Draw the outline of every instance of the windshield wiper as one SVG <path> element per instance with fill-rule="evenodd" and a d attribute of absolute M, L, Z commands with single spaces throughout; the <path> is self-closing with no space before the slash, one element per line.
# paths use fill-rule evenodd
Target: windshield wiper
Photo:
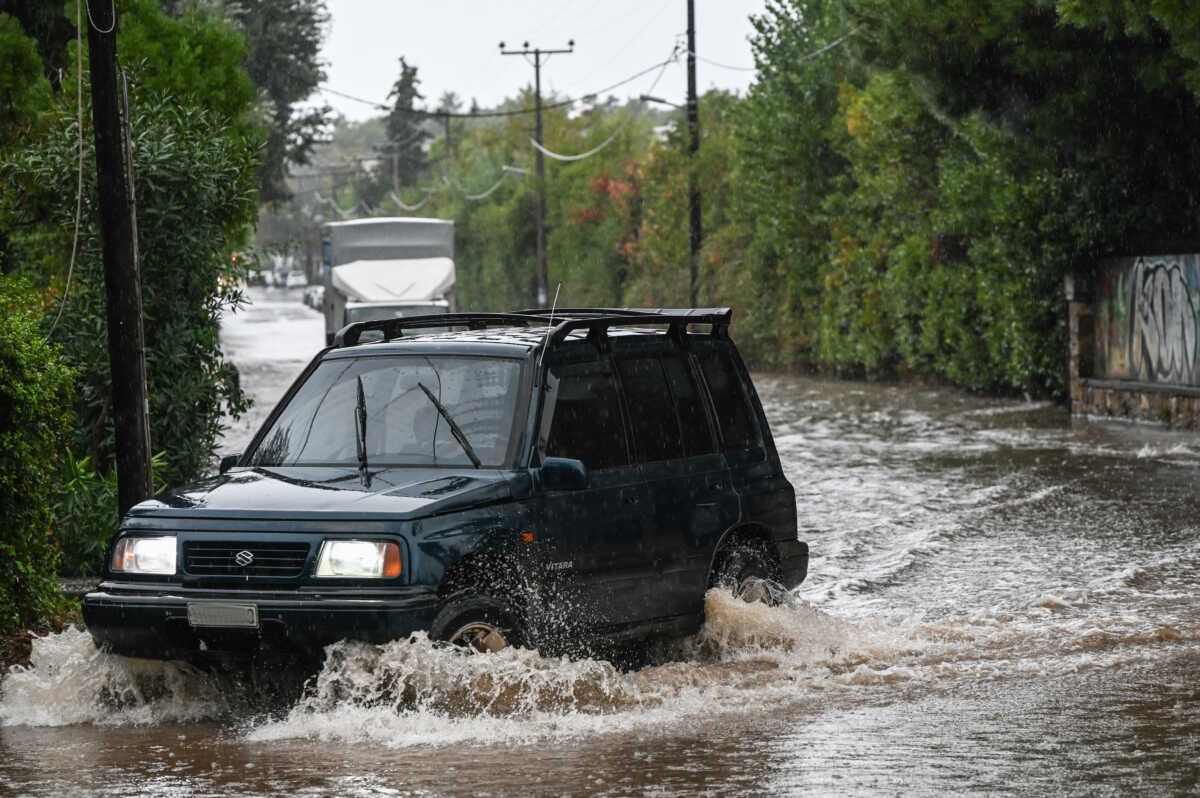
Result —
<path fill-rule="evenodd" d="M 480 459 L 475 452 L 461 429 L 454 420 L 448 411 L 427 387 L 418 381 L 418 385 L 434 405 L 440 414 L 447 422 L 454 437 L 468 456 L 476 469 L 481 468 L 482 464 Z"/>
<path fill-rule="evenodd" d="M 355 414 L 355 433 L 360 476 L 365 487 L 370 488 L 370 476 L 368 468 L 367 443 L 367 413 L 363 383 L 360 375 L 356 377 L 357 399 Z"/>

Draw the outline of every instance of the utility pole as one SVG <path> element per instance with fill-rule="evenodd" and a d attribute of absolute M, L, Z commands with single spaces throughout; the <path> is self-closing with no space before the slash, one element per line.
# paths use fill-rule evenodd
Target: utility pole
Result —
<path fill-rule="evenodd" d="M 689 299 L 691 307 L 698 307 L 698 284 L 699 256 L 702 238 L 701 217 L 701 198 L 698 185 L 697 166 L 699 143 L 699 125 L 696 80 L 695 0 L 687 0 L 687 38 L 688 46 L 687 69 L 687 120 L 689 132 L 688 161 L 689 222 Z"/>
<path fill-rule="evenodd" d="M 548 289 L 549 280 L 545 244 L 545 211 L 546 207 L 544 171 L 544 156 L 539 148 L 536 152 L 536 176 L 537 180 L 536 205 L 537 279 L 537 307 L 542 308 L 547 306 L 549 298 Z M 534 56 L 535 82 L 535 110 L 536 120 L 535 139 L 539 146 L 543 145 L 543 132 L 540 72 L 544 56 L 573 53 L 574 43 L 573 39 L 568 41 L 568 48 L 547 50 L 538 48 L 530 49 L 529 41 L 523 42 L 521 50 L 507 50 L 504 42 L 500 42 L 499 46 L 502 55 Z"/>
<path fill-rule="evenodd" d="M 119 103 L 122 95 L 117 82 L 116 20 L 115 4 L 99 3 L 88 12 L 89 63 L 97 170 L 98 204 L 107 305 L 109 353 L 115 435 L 119 514 L 124 515 L 133 505 L 153 496 L 148 403 L 141 293 L 136 252 L 136 231 L 132 203 L 131 166 L 124 159 L 133 153 L 123 153 L 125 141 Z"/>

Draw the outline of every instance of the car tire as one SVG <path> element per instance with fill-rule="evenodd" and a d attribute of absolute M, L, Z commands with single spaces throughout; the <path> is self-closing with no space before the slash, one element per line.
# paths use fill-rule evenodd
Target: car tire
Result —
<path fill-rule="evenodd" d="M 767 543 L 753 539 L 733 542 L 722 549 L 718 555 L 708 587 L 721 587 L 749 602 L 761 602 L 773 606 L 779 604 L 777 587 L 782 579 L 782 572 L 777 559 Z"/>
<path fill-rule="evenodd" d="M 434 640 L 468 648 L 480 653 L 489 653 L 509 647 L 522 647 L 526 645 L 527 637 L 519 616 L 503 603 L 487 595 L 477 594 L 464 594 L 450 599 L 439 612 L 430 626 L 430 637 Z"/>

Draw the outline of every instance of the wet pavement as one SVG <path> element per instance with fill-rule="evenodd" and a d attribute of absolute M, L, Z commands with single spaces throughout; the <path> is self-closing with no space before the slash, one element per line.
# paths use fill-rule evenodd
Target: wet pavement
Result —
<path fill-rule="evenodd" d="M 760 375 L 757 380 L 813 554 L 809 579 L 785 607 L 750 606 L 718 591 L 709 594 L 705 630 L 663 653 L 663 664 L 625 673 L 600 660 L 545 658 L 523 650 L 471 658 L 415 639 L 382 646 L 338 645 L 303 699 L 287 707 L 261 701 L 262 685 L 234 684 L 170 664 L 126 660 L 95 652 L 85 634 L 73 630 L 38 642 L 33 670 L 10 674 L 0 687 L 0 793 L 40 795 L 793 794 L 1200 794 L 1200 438 L 1146 427 L 1072 422 L 1051 404 L 974 398 L 953 391 Z M 320 318 L 291 292 L 258 290 L 252 307 L 227 323 L 222 339 L 259 404 L 251 418 L 232 426 L 223 449 L 237 451 L 324 339 Z"/>

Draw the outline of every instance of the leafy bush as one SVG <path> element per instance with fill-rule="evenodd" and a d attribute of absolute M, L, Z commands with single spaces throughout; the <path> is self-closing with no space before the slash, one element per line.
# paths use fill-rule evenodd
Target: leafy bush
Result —
<path fill-rule="evenodd" d="M 258 142 L 238 137 L 222 120 L 205 111 L 163 96 L 131 100 L 142 290 L 152 446 L 170 454 L 165 478 L 173 485 L 193 479 L 209 466 L 221 429 L 222 411 L 236 418 L 250 404 L 240 388 L 235 367 L 223 358 L 219 345 L 219 319 L 242 301 L 236 282 L 243 270 L 230 255 L 244 241 L 255 213 Z M 93 158 L 89 151 L 85 157 L 84 223 L 68 308 L 54 334 L 78 377 L 72 450 L 88 454 L 98 471 L 107 472 L 113 456 L 113 426 L 107 344 L 105 290 L 96 215 Z M 0 163 L 0 178 L 8 188 L 0 206 L 14 232 L 9 239 L 14 261 L 34 266 L 64 259 L 69 250 L 74 207 L 61 198 L 74 195 L 78 129 L 70 110 L 58 113 L 48 138 Z M 86 135 L 86 147 L 92 149 L 92 136 Z"/>
<path fill-rule="evenodd" d="M 51 614 L 59 597 L 54 575 L 58 557 L 49 533 L 52 521 L 51 500 L 59 458 L 69 434 L 72 372 L 63 362 L 57 347 L 46 344 L 41 331 L 34 296 L 26 285 L 0 276 L 0 520 L 0 636 Z"/>
<path fill-rule="evenodd" d="M 117 481 L 115 469 L 103 474 L 94 467 L 90 456 L 76 458 L 69 450 L 62 466 L 54 509 L 54 535 L 60 554 L 59 575 L 73 577 L 86 577 L 100 574 L 108 544 L 115 533 L 119 522 Z M 154 456 L 152 462 L 156 492 L 163 489 L 162 477 L 166 465 L 164 455 L 160 453 Z"/>

